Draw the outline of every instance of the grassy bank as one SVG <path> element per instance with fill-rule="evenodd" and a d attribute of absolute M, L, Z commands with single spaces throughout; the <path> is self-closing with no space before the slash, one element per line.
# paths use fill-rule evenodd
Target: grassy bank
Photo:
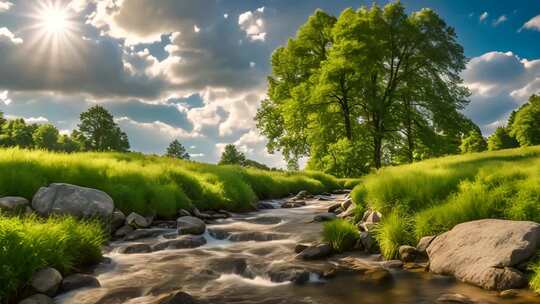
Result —
<path fill-rule="evenodd" d="M 239 210 L 246 209 L 258 199 L 277 198 L 302 190 L 307 190 L 313 193 L 317 193 L 354 185 L 355 180 L 339 180 L 332 176 L 316 172 L 301 172 L 293 173 L 259 170 L 234 166 L 219 166 L 155 156 L 149 156 L 133 153 L 81 153 L 67 154 L 15 149 L 1 149 L 0 154 L 0 196 L 11 195 L 21 196 L 31 199 L 39 187 L 55 182 L 63 182 L 100 189 L 106 192 L 114 199 L 116 207 L 125 212 L 135 211 L 141 213 L 155 212 L 161 216 L 174 216 L 178 208 L 188 208 L 193 205 L 203 209 L 218 209 Z"/>
<path fill-rule="evenodd" d="M 106 239 L 100 225 L 94 222 L 81 222 L 68 217 L 60 218 L 50 218 L 46 220 L 30 217 L 23 218 L 15 217 L 0 217 L 0 303 L 8 303 L 10 298 L 17 298 L 17 292 L 23 291 L 27 283 L 34 272 L 45 267 L 54 267 L 65 274 L 71 271 L 76 267 L 97 262 L 101 257 L 101 246 Z"/>
<path fill-rule="evenodd" d="M 354 202 L 364 208 L 373 208 L 383 213 L 384 217 L 376 235 L 383 253 L 388 258 L 395 258 L 399 245 L 408 244 L 415 245 L 416 241 L 423 236 L 437 234 L 448 230 L 458 223 L 484 218 L 498 218 L 518 220 L 529 220 L 540 222 L 540 151 L 540 147 L 532 147 L 447 157 L 429 160 L 409 165 L 387 168 L 365 177 L 360 185 L 356 186 L 352 194 Z"/>

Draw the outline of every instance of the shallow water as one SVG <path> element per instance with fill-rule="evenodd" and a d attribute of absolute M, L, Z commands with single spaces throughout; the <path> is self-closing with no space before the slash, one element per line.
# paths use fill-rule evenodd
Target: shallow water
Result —
<path fill-rule="evenodd" d="M 319 240 L 322 224 L 310 222 L 315 214 L 325 212 L 331 201 L 312 200 L 305 207 L 290 209 L 275 209 L 235 215 L 231 218 L 208 225 L 208 229 L 223 231 L 233 235 L 228 239 L 240 239 L 244 241 L 217 240 L 207 231 L 204 236 L 208 241 L 207 245 L 194 249 L 167 250 L 140 254 L 119 254 L 116 249 L 130 242 L 112 242 L 106 255 L 111 261 L 99 265 L 94 271 L 103 288 L 79 290 L 57 297 L 54 302 L 68 304 L 100 303 L 104 304 L 121 303 L 158 303 L 160 299 L 172 292 L 182 290 L 207 303 L 261 303 L 265 304 L 296 303 L 359 303 L 371 304 L 392 303 L 433 303 L 443 293 L 459 293 L 484 303 L 540 303 L 540 298 L 529 291 L 523 291 L 518 298 L 510 300 L 499 299 L 496 292 L 484 291 L 476 287 L 458 282 L 448 277 L 434 275 L 424 271 L 392 270 L 392 281 L 382 284 L 375 284 L 365 280 L 362 275 L 353 273 L 341 274 L 329 279 L 322 279 L 318 273 L 339 259 L 340 255 L 328 261 L 306 262 L 295 259 L 294 246 L 299 242 L 313 242 Z M 292 269 L 310 270 L 309 281 L 301 285 L 269 279 L 272 273 L 286 273 Z M 376 263 L 378 256 L 355 253 L 351 255 L 367 263 Z M 135 241 L 153 243 L 165 240 L 162 235 L 156 238 Z M 336 196 L 335 200 L 342 200 L 343 196 Z"/>

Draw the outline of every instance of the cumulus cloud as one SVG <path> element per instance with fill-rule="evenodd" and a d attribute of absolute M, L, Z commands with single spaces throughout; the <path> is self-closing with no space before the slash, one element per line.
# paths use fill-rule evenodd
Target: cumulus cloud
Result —
<path fill-rule="evenodd" d="M 523 59 L 511 52 L 490 52 L 471 59 L 466 68 L 463 74 L 465 84 L 470 88 L 472 93 L 470 105 L 465 110 L 465 114 L 467 115 L 480 125 L 485 134 L 489 134 L 498 126 L 508 118 L 509 113 L 527 100 L 532 93 L 537 93 L 540 89 L 540 59 L 536 60 L 531 60 Z"/>
<path fill-rule="evenodd" d="M 0 12 L 4 12 L 9 10 L 13 5 L 14 4 L 8 1 L 0 1 Z"/>
<path fill-rule="evenodd" d="M 540 15 L 538 15 L 532 18 L 524 24 L 520 30 L 523 29 L 527 29 L 531 30 L 540 31 Z"/>
<path fill-rule="evenodd" d="M 266 36 L 265 27 L 265 21 L 263 20 L 264 8 L 265 7 L 261 7 L 256 10 L 252 11 L 247 11 L 239 15 L 238 22 L 240 27 L 246 34 L 249 39 L 253 41 L 257 40 L 261 41 L 265 41 Z"/>
<path fill-rule="evenodd" d="M 500 16 L 495 20 L 494 20 L 492 24 L 496 27 L 497 26 L 501 24 L 502 23 L 506 22 L 508 19 L 506 15 L 502 15 Z"/>
<path fill-rule="evenodd" d="M 483 12 L 479 17 L 479 21 L 482 22 L 487 19 L 489 15 L 488 12 Z"/>
<path fill-rule="evenodd" d="M 6 118 L 9 119 L 16 119 L 21 118 L 28 124 L 42 124 L 49 123 L 49 119 L 46 118 L 42 116 L 34 117 L 23 117 L 12 115 L 6 115 Z"/>
<path fill-rule="evenodd" d="M 3 43 L 15 45 L 18 45 L 23 43 L 23 39 L 19 37 L 16 37 L 8 28 L 4 27 L 0 28 L 0 45 Z"/>

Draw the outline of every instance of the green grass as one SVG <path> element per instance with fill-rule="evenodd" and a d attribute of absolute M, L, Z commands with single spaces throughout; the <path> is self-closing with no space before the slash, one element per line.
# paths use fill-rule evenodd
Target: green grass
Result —
<path fill-rule="evenodd" d="M 377 230 L 376 236 L 383 254 L 388 258 L 395 258 L 398 246 L 405 244 L 414 244 L 422 237 L 447 231 L 457 224 L 468 221 L 485 218 L 497 218 L 517 220 L 529 220 L 540 222 L 540 148 L 536 147 L 512 149 L 439 158 L 402 166 L 385 168 L 362 179 L 362 183 L 356 186 L 352 193 L 353 201 L 357 204 L 383 212 L 383 220 Z M 536 288 L 540 288 L 540 279 L 536 279 Z M 535 269 L 540 270 L 540 266 Z"/>
<path fill-rule="evenodd" d="M 178 209 L 194 206 L 204 209 L 225 209 L 237 211 L 251 208 L 251 204 L 259 199 L 278 198 L 304 189 L 314 194 L 341 188 L 346 184 L 353 185 L 355 180 L 342 181 L 332 176 L 316 172 L 293 172 L 265 171 L 235 166 L 220 166 L 155 156 L 147 156 L 136 153 L 79 153 L 69 154 L 22 150 L 14 148 L 0 150 L 0 196 L 21 196 L 31 199 L 39 187 L 55 182 L 64 182 L 103 190 L 114 199 L 116 207 L 127 213 L 133 211 L 144 214 L 154 212 L 163 217 L 173 217 Z"/>
<path fill-rule="evenodd" d="M 9 302 L 9 298 L 16 298 L 18 292 L 24 289 L 25 285 L 35 271 L 47 267 L 53 267 L 65 274 L 71 272 L 75 267 L 95 263 L 101 259 L 101 247 L 107 238 L 100 225 L 95 222 L 85 221 L 81 222 L 69 217 L 57 218 L 53 217 L 45 220 L 31 216 L 23 218 L 17 217 L 6 217 L 0 216 L 0 303 Z"/>
<path fill-rule="evenodd" d="M 324 223 L 323 230 L 323 240 L 331 246 L 333 250 L 337 252 L 341 252 L 352 249 L 358 239 L 359 235 L 358 230 L 354 224 L 342 219 L 337 219 L 332 221 Z"/>

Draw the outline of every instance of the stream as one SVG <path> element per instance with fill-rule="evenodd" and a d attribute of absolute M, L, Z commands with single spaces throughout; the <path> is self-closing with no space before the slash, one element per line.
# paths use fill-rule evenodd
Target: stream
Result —
<path fill-rule="evenodd" d="M 157 303 L 167 295 L 181 290 L 188 293 L 203 303 L 273 304 L 316 303 L 363 303 L 370 304 L 393 303 L 432 303 L 443 294 L 454 293 L 463 294 L 478 302 L 485 303 L 540 303 L 540 298 L 526 290 L 514 299 L 501 299 L 496 292 L 485 291 L 470 285 L 458 282 L 451 278 L 432 274 L 421 269 L 406 270 L 402 269 L 390 269 L 391 278 L 383 281 L 367 279 L 363 273 L 353 272 L 338 272 L 333 277 L 324 274 L 334 265 L 347 258 L 368 265 L 382 265 L 380 256 L 354 252 L 334 256 L 328 260 L 306 261 L 295 258 L 294 246 L 299 243 L 312 243 L 320 240 L 322 227 L 321 223 L 312 222 L 314 215 L 324 212 L 332 202 L 314 199 L 308 201 L 305 207 L 287 209 L 279 208 L 240 214 L 208 224 L 204 236 L 207 241 L 206 245 L 193 249 L 170 249 L 148 253 L 132 254 L 120 254 L 117 249 L 130 243 L 123 241 L 111 242 L 105 250 L 106 262 L 101 263 L 92 272 L 101 282 L 102 288 L 76 290 L 55 298 L 55 303 L 72 304 L 99 303 L 103 304 L 122 303 Z M 164 229 L 160 236 L 131 242 L 154 244 L 160 241 L 165 241 L 168 234 L 173 233 L 175 229 Z M 333 201 L 345 200 L 344 195 L 334 195 Z M 268 201 L 278 207 L 282 200 Z"/>

